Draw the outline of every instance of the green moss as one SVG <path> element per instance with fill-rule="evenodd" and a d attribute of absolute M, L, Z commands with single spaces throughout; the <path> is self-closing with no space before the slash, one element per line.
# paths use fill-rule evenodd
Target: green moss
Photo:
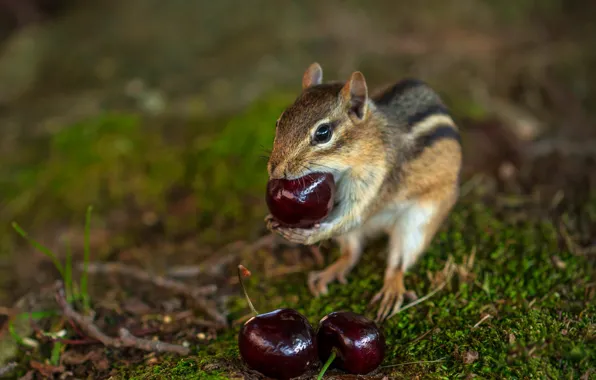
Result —
<path fill-rule="evenodd" d="M 594 275 L 594 269 L 584 259 L 559 249 L 553 226 L 544 222 L 526 222 L 512 226 L 499 219 L 484 205 L 462 201 L 427 253 L 406 278 L 407 287 L 421 295 L 432 291 L 426 273 L 443 269 L 449 254 L 459 264 L 463 263 L 471 252 L 476 251 L 470 279 L 461 278 L 426 302 L 397 315 L 383 326 L 389 346 L 384 366 L 399 365 L 382 370 L 388 375 L 407 378 L 419 374 L 441 378 L 454 378 L 472 373 L 487 378 L 578 378 L 591 367 L 596 359 L 595 338 L 596 306 L 585 298 L 585 291 Z M 305 273 L 288 275 L 279 280 L 267 280 L 258 270 L 262 257 L 245 257 L 243 261 L 254 274 L 247 283 L 250 296 L 260 312 L 282 307 L 292 307 L 306 315 L 315 326 L 325 314 L 335 310 L 348 309 L 373 317 L 374 309 L 367 308 L 368 299 L 381 287 L 384 264 L 382 245 L 374 244 L 366 253 L 363 261 L 350 276 L 348 285 L 331 284 L 329 295 L 316 299 L 311 297 L 305 285 Z M 193 361 L 198 364 L 197 370 L 213 363 L 232 363 L 234 370 L 240 368 L 236 343 L 238 327 L 217 337 L 217 341 L 201 346 Z M 240 295 L 230 301 L 230 319 L 239 318 L 249 310 Z M 478 351 L 479 358 L 469 365 L 463 362 L 466 351 Z M 175 359 L 160 369 L 171 375 L 178 368 Z M 566 265 L 563 269 L 555 268 L 550 260 L 557 254 Z M 433 361 L 445 359 L 439 362 L 403 365 L 399 363 Z M 492 316 L 475 327 L 486 313 Z M 338 256 L 334 249 L 329 260 Z"/>
<path fill-rule="evenodd" d="M 3 195 L 11 200 L 9 211 L 12 215 L 17 215 L 29 208 L 39 206 L 42 202 L 61 206 L 65 211 L 84 210 L 89 204 L 109 200 L 114 204 L 121 204 L 132 197 L 142 205 L 162 204 L 159 200 L 168 185 L 179 180 L 184 168 L 176 150 L 165 144 L 157 132 L 143 128 L 140 118 L 131 115 L 107 114 L 89 120 L 85 120 L 63 129 L 39 146 L 41 153 L 31 159 L 36 161 L 23 160 L 4 169 L 8 172 L 1 178 L 6 179 L 6 186 L 2 187 Z"/>
<path fill-rule="evenodd" d="M 240 114 L 230 118 L 179 123 L 175 125 L 151 123 L 135 115 L 116 113 L 104 114 L 67 126 L 51 136 L 33 141 L 25 141 L 22 153 L 17 156 L 0 156 L 0 196 L 5 200 L 0 218 L 2 241 L 1 251 L 12 251 L 11 241 L 16 237 L 8 227 L 14 219 L 34 235 L 37 227 L 44 228 L 49 221 L 76 222 L 88 205 L 94 204 L 99 219 L 104 212 L 118 208 L 129 209 L 133 206 L 154 211 L 164 216 L 171 235 L 184 230 L 196 231 L 198 223 L 205 228 L 205 237 L 211 233 L 205 226 L 214 226 L 212 237 L 219 237 L 220 224 L 240 220 L 244 224 L 249 219 L 261 218 L 262 194 L 266 181 L 265 158 L 273 140 L 275 121 L 294 95 L 274 94 L 257 102 Z M 201 218 L 177 219 L 167 214 L 167 199 L 170 190 L 176 187 L 190 189 L 196 197 Z M 124 244 L 129 243 L 125 237 L 117 238 Z"/>
<path fill-rule="evenodd" d="M 253 204 L 246 202 L 246 197 L 253 197 L 259 200 L 257 207 L 261 206 L 261 199 L 267 179 L 265 167 L 267 154 L 272 145 L 275 132 L 275 122 L 283 110 L 293 99 L 294 95 L 276 94 L 265 98 L 255 103 L 242 113 L 219 126 L 220 132 L 208 140 L 203 136 L 197 137 L 193 145 L 190 161 L 196 168 L 193 184 L 196 193 L 202 199 L 202 212 L 220 217 L 237 219 L 255 215 Z"/>

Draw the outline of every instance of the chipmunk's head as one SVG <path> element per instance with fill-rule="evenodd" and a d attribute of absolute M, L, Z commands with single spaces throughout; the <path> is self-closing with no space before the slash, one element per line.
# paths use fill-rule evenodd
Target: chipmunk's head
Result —
<path fill-rule="evenodd" d="M 276 124 L 276 132 L 272 151 L 267 167 L 270 178 L 281 178 L 294 179 L 312 172 L 328 172 L 333 174 L 336 178 L 353 165 L 358 164 L 353 160 L 364 159 L 361 155 L 365 151 L 358 146 L 368 144 L 377 132 L 366 127 L 374 117 L 371 108 L 375 106 L 369 101 L 367 83 L 362 73 L 354 72 L 346 83 L 323 83 L 323 74 L 321 66 L 317 63 L 312 63 L 302 77 L 302 92 L 294 102 L 281 115 Z"/>

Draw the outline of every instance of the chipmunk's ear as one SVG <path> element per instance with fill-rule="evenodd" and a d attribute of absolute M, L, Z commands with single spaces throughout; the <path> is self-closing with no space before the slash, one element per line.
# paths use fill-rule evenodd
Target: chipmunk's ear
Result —
<path fill-rule="evenodd" d="M 341 91 L 341 96 L 348 109 L 349 116 L 357 121 L 362 121 L 365 117 L 367 113 L 368 99 L 368 93 L 367 84 L 363 74 L 358 71 L 352 73 L 350 80 L 348 80 Z"/>
<path fill-rule="evenodd" d="M 317 85 L 322 83 L 323 76 L 323 72 L 321 66 L 317 62 L 313 62 L 307 69 L 303 75 L 302 81 L 302 85 L 303 89 L 305 89 L 312 86 Z"/>

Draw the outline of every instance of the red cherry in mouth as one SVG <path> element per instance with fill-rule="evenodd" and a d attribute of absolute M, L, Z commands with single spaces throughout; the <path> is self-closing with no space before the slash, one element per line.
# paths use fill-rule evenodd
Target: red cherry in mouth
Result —
<path fill-rule="evenodd" d="M 294 179 L 272 179 L 268 182 L 266 192 L 266 202 L 271 214 L 279 223 L 288 227 L 308 228 L 319 222 L 329 215 L 333 207 L 336 188 L 333 175 L 329 173 L 311 173 L 302 177 Z"/>

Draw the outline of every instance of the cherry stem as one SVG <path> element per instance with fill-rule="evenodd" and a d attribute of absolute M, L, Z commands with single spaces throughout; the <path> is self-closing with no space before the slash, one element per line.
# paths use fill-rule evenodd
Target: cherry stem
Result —
<path fill-rule="evenodd" d="M 324 365 L 321 370 L 317 378 L 317 380 L 321 380 L 326 371 L 335 359 L 336 357 L 336 351 L 334 347 L 329 357 Z"/>
<path fill-rule="evenodd" d="M 258 316 L 258 312 L 257 311 L 253 305 L 249 297 L 246 289 L 242 279 L 243 276 L 249 276 L 251 272 L 242 265 L 238 265 L 238 274 L 239 282 L 243 291 L 244 295 L 251 310 L 254 315 L 254 316 Z"/>

